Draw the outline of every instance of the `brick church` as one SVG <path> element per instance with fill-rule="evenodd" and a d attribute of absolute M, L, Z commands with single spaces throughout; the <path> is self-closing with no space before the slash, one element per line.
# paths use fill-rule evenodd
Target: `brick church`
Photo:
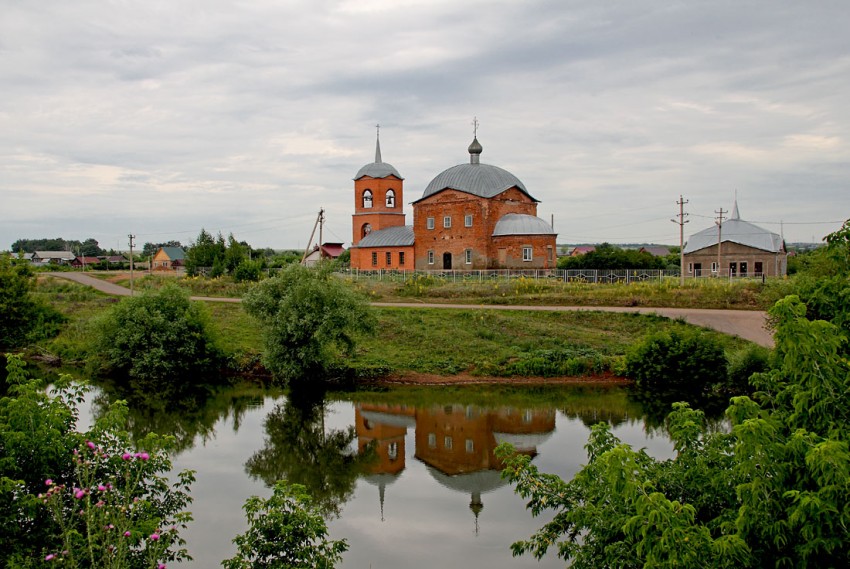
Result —
<path fill-rule="evenodd" d="M 439 174 L 427 185 L 421 197 L 413 202 L 413 225 L 407 225 L 403 211 L 404 179 L 392 165 L 382 161 L 379 139 L 376 143 L 375 161 L 362 167 L 354 178 L 355 209 L 352 219 L 351 267 L 362 270 L 392 269 L 413 270 L 556 269 L 556 236 L 551 225 L 537 217 L 537 202 L 519 179 L 505 169 L 479 162 L 482 148 L 476 136 L 469 147 L 470 162 L 451 167 Z"/>

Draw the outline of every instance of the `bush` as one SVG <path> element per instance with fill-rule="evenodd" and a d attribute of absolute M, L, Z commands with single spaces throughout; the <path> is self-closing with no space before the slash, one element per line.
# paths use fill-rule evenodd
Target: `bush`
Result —
<path fill-rule="evenodd" d="M 749 380 L 753 374 L 765 372 L 769 369 L 770 351 L 766 348 L 753 344 L 743 349 L 733 353 L 728 357 L 727 378 L 727 386 L 732 392 L 740 394 L 749 393 L 753 390 Z"/>
<path fill-rule="evenodd" d="M 233 277 L 236 282 L 255 282 L 260 280 L 262 265 L 262 261 L 249 261 L 245 260 L 238 264 L 233 272 Z"/>
<path fill-rule="evenodd" d="M 83 389 L 73 384 L 68 376 L 60 376 L 49 394 L 41 382 L 26 379 L 20 358 L 10 356 L 8 369 L 11 396 L 0 399 L 0 527 L 4 556 L 3 567 L 41 567 L 45 561 L 63 562 L 70 567 L 117 567 L 132 569 L 158 566 L 159 562 L 187 559 L 177 530 L 192 518 L 184 509 L 189 504 L 188 486 L 194 477 L 190 470 L 168 477 L 171 466 L 166 450 L 170 448 L 172 438 L 149 435 L 133 444 L 126 430 L 128 414 L 126 404 L 120 402 L 108 408 L 88 432 L 77 432 L 78 404 L 82 401 Z"/>
<path fill-rule="evenodd" d="M 338 366 L 342 357 L 353 353 L 355 345 L 354 337 L 356 333 L 372 331 L 375 321 L 366 301 L 331 274 L 327 268 L 312 269 L 298 265 L 290 265 L 274 278 L 265 280 L 244 296 L 243 305 L 246 311 L 260 321 L 265 329 L 265 348 L 264 361 L 267 368 L 285 382 L 306 377 L 310 373 L 324 374 L 332 367 Z"/>
<path fill-rule="evenodd" d="M 56 335 L 65 318 L 53 308 L 37 300 L 30 294 L 34 285 L 34 275 L 29 266 L 22 263 L 13 263 L 9 254 L 0 254 L 0 350 L 22 347 L 28 343 Z"/>
<path fill-rule="evenodd" d="M 697 331 L 672 331 L 648 335 L 626 353 L 626 376 L 635 380 L 638 387 L 645 390 L 697 395 L 701 394 L 714 384 L 725 382 L 727 364 L 723 349 L 716 339 L 705 333 Z"/>
<path fill-rule="evenodd" d="M 203 378 L 206 384 L 217 372 L 222 356 L 211 331 L 210 321 L 205 305 L 190 301 L 187 293 L 173 284 L 168 284 L 160 289 L 145 291 L 144 295 L 125 298 L 96 323 L 96 346 L 97 356 L 105 372 L 130 380 L 137 391 L 155 391 L 162 397 L 179 394 L 197 378 Z"/>
<path fill-rule="evenodd" d="M 345 540 L 337 541 L 329 540 L 325 520 L 313 503 L 303 486 L 295 484 L 290 485 L 282 481 L 275 484 L 272 496 L 266 500 L 253 495 L 244 505 L 249 527 L 245 534 L 237 536 L 233 541 L 237 546 L 238 551 L 236 556 L 221 563 L 227 569 L 263 569 L 270 568 L 332 569 L 341 559 L 348 547 Z"/>

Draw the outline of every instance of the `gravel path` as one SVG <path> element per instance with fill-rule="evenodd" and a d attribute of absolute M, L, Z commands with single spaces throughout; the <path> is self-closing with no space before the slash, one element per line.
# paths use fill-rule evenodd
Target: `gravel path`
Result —
<path fill-rule="evenodd" d="M 754 311 L 711 309 L 624 307 L 554 306 L 525 306 L 501 305 L 411 303 L 372 303 L 373 306 L 386 307 L 427 308 L 442 309 L 451 308 L 458 309 L 549 311 L 595 311 L 629 313 L 654 314 L 672 319 L 681 318 L 691 324 L 712 329 L 723 333 L 740 337 L 766 347 L 773 347 L 773 334 L 766 329 L 767 315 L 762 311 Z M 131 292 L 128 288 L 80 273 L 68 272 L 46 273 L 51 276 L 74 281 L 111 295 L 129 296 Z M 193 300 L 236 303 L 241 302 L 240 298 L 206 297 L 192 297 Z"/>

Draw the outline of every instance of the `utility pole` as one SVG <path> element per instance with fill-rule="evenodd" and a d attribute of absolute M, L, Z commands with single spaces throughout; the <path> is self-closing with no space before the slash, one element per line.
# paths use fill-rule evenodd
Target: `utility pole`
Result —
<path fill-rule="evenodd" d="M 133 296 L 134 294 L 134 265 L 133 244 L 133 240 L 135 239 L 135 235 L 129 234 L 130 258 L 130 295 Z"/>
<path fill-rule="evenodd" d="M 719 211 L 715 209 L 715 213 L 719 215 L 716 219 L 716 223 L 718 228 L 718 240 L 717 263 L 717 277 L 720 277 L 721 265 L 722 222 L 725 220 L 724 214 L 728 213 L 728 210 L 724 211 L 721 206 Z"/>
<path fill-rule="evenodd" d="M 320 261 L 321 259 L 322 253 L 321 249 L 322 229 L 321 227 L 323 223 L 324 219 L 324 210 L 320 209 L 310 237 L 308 243 L 301 261 L 301 264 L 305 264 L 306 258 L 310 254 L 311 250 L 310 250 L 312 243 L 313 238 L 315 235 L 316 228 L 319 227 L 320 231 L 319 238 L 319 245 Z"/>
<path fill-rule="evenodd" d="M 676 202 L 679 206 L 679 210 L 678 219 L 671 219 L 671 221 L 679 225 L 680 235 L 680 286 L 684 286 L 685 274 L 684 249 L 684 224 L 690 222 L 684 218 L 689 214 L 684 212 L 683 206 L 688 203 L 688 200 L 683 200 L 683 197 L 680 193 L 680 200 Z"/>

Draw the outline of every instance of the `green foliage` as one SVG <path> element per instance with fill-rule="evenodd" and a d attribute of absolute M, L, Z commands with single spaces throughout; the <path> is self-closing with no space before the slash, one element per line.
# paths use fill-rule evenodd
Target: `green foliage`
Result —
<path fill-rule="evenodd" d="M 174 285 L 167 285 L 160 289 L 145 291 L 142 295 L 123 299 L 96 323 L 96 356 L 104 371 L 129 380 L 138 392 L 156 391 L 162 398 L 178 394 L 194 380 L 202 379 L 207 383 L 214 379 L 220 363 L 221 355 L 212 333 L 209 317 L 204 304 L 190 301 L 188 294 Z"/>
<path fill-rule="evenodd" d="M 246 533 L 238 536 L 233 540 L 238 550 L 236 557 L 221 563 L 227 569 L 330 569 L 340 562 L 348 546 L 345 540 L 337 541 L 329 540 L 327 528 L 321 513 L 317 511 L 304 487 L 280 481 L 274 485 L 272 496 L 266 500 L 253 495 L 246 502 L 244 507 L 249 527 Z"/>
<path fill-rule="evenodd" d="M 12 244 L 9 250 L 16 254 L 23 252 L 26 253 L 32 253 L 36 251 L 71 251 L 76 254 L 83 256 L 96 256 L 103 255 L 107 252 L 100 248 L 97 240 L 90 238 L 83 241 L 75 240 L 67 240 L 60 238 L 44 238 L 40 239 L 18 239 Z"/>
<path fill-rule="evenodd" d="M 64 375 L 57 380 L 51 393 L 46 392 L 42 383 L 26 379 L 19 358 L 10 357 L 9 376 L 11 395 L 0 400 L 0 518 L 0 538 L 7 556 L 3 567 L 35 567 L 50 559 L 74 567 L 148 568 L 170 560 L 188 559 L 177 529 L 192 518 L 184 510 L 190 500 L 187 490 L 194 476 L 188 471 L 181 473 L 172 485 L 166 476 L 172 468 L 166 452 L 172 439 L 149 435 L 133 446 L 127 431 L 127 407 L 120 403 L 110 407 L 87 433 L 76 432 L 77 408 L 84 392 Z"/>
<path fill-rule="evenodd" d="M 632 250 L 625 250 L 607 243 L 604 243 L 591 252 L 573 257 L 566 256 L 558 259 L 557 265 L 559 269 L 588 269 L 607 270 L 642 269 L 665 269 L 667 264 L 665 259 L 653 256 L 649 253 Z"/>
<path fill-rule="evenodd" d="M 776 368 L 751 378 L 759 391 L 752 397 L 734 397 L 727 411 L 732 431 L 708 429 L 702 413 L 678 403 L 668 418 L 668 429 L 677 453 L 673 459 L 659 461 L 620 442 L 605 425 L 594 426 L 587 446 L 588 462 L 568 483 L 553 475 L 540 473 L 527 456 L 516 455 L 504 444 L 496 452 L 507 463 L 505 472 L 534 515 L 553 509 L 555 517 L 527 540 L 512 545 L 515 555 L 529 552 L 539 558 L 556 543 L 559 555 L 575 568 L 608 567 L 845 567 L 850 553 L 850 446 L 850 416 L 847 412 L 850 389 L 850 364 L 841 354 L 845 340 L 833 324 L 805 319 L 805 307 L 793 296 L 778 303 L 771 313 L 776 322 Z"/>
<path fill-rule="evenodd" d="M 243 260 L 237 265 L 233 271 L 233 277 L 236 282 L 255 282 L 260 280 L 262 268 L 262 263 L 260 260 L 254 261 Z"/>
<path fill-rule="evenodd" d="M 313 269 L 297 265 L 290 265 L 273 278 L 265 280 L 246 294 L 242 303 L 247 312 L 258 319 L 265 329 L 265 365 L 276 375 L 286 381 L 304 378 L 311 372 L 323 373 L 340 364 L 342 357 L 351 355 L 355 347 L 355 334 L 371 332 L 374 325 L 374 318 L 365 300 L 325 269 Z"/>
<path fill-rule="evenodd" d="M 33 297 L 31 293 L 34 285 L 34 276 L 28 265 L 14 262 L 9 254 L 0 254 L 0 350 L 19 348 L 30 342 L 36 341 L 56 335 L 65 319 L 55 310 Z"/>
<path fill-rule="evenodd" d="M 351 498 L 358 478 L 372 465 L 375 456 L 370 447 L 367 452 L 350 453 L 351 445 L 357 442 L 357 434 L 354 428 L 336 429 L 326 428 L 325 414 L 326 410 L 321 394 L 305 394 L 303 390 L 293 390 L 286 406 L 278 405 L 267 417 L 264 424 L 266 434 L 264 447 L 255 452 L 245 464 L 247 472 L 254 478 L 261 479 L 269 486 L 282 479 L 305 486 L 311 495 L 316 508 L 325 516 L 339 515 L 343 504 Z"/>
<path fill-rule="evenodd" d="M 728 354 L 727 377 L 726 387 L 733 392 L 739 394 L 749 393 L 753 390 L 749 380 L 752 374 L 766 372 L 770 366 L 770 350 L 761 346 L 753 344 Z"/>
<path fill-rule="evenodd" d="M 634 380 L 640 389 L 656 392 L 670 392 L 698 395 L 714 384 L 724 382 L 726 378 L 726 361 L 723 348 L 715 338 L 701 331 L 683 330 L 671 330 L 648 335 L 632 347 L 626 354 L 626 375 Z"/>

